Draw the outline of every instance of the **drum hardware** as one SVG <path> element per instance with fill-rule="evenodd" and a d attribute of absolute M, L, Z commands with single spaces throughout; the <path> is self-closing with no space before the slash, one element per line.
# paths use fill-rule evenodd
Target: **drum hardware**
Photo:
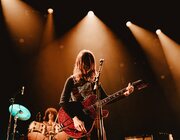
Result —
<path fill-rule="evenodd" d="M 17 125 L 17 121 L 18 117 L 17 116 L 18 112 L 14 117 L 14 123 L 13 134 L 13 138 L 12 139 L 14 140 L 15 139 L 16 129 Z M 20 112 L 20 111 L 19 110 L 19 112 Z"/>
<path fill-rule="evenodd" d="M 16 129 L 17 125 L 17 121 L 18 119 L 24 121 L 28 120 L 29 119 L 31 115 L 28 109 L 21 105 L 17 104 L 12 104 L 11 106 L 10 104 L 9 111 L 12 117 L 13 115 L 14 117 L 14 125 L 13 132 L 12 136 L 13 134 L 12 140 L 16 139 L 15 138 Z M 9 137 L 10 136 L 6 137 L 9 138 Z"/>
<path fill-rule="evenodd" d="M 41 122 L 41 112 L 38 112 L 36 115 L 36 121 Z"/>
<path fill-rule="evenodd" d="M 9 101 L 11 102 L 12 106 L 11 110 L 9 116 L 10 114 L 9 119 L 7 132 L 7 140 L 9 140 L 9 136 L 11 127 L 12 116 L 11 113 L 13 109 L 13 105 L 15 101 L 15 96 L 13 99 L 12 97 Z M 13 133 L 13 135 L 14 135 L 14 134 Z"/>
<path fill-rule="evenodd" d="M 49 126 L 44 122 L 45 123 L 41 122 L 34 121 L 29 125 L 28 132 L 28 140 L 35 140 L 33 139 L 40 140 L 45 139 L 52 140 L 56 139 L 56 135 L 61 132 L 62 132 L 63 129 L 60 127 L 63 126 L 57 123 L 52 124 L 54 125 Z"/>
<path fill-rule="evenodd" d="M 46 125 L 41 122 L 34 121 L 29 125 L 28 132 L 28 140 L 44 140 L 46 135 Z"/>
<path fill-rule="evenodd" d="M 35 132 L 41 133 L 41 134 L 45 135 L 46 131 L 46 127 L 45 124 L 44 124 L 40 122 L 33 121 L 30 125 L 28 131 L 28 133 Z"/>
<path fill-rule="evenodd" d="M 11 128 L 12 116 L 14 116 L 14 122 L 13 135 L 12 133 L 13 137 L 12 137 L 13 139 L 11 140 L 14 140 L 15 136 L 16 129 L 17 125 L 17 119 L 22 120 L 24 121 L 29 119 L 31 115 L 28 109 L 23 106 L 18 104 L 14 104 L 15 102 L 15 98 L 19 93 L 18 91 L 13 97 L 8 100 L 12 103 L 11 104 L 9 107 L 9 118 L 7 131 L 7 135 L 6 140 L 9 140 L 9 136 Z M 20 93 L 22 95 L 24 95 L 24 87 L 23 85 Z"/>

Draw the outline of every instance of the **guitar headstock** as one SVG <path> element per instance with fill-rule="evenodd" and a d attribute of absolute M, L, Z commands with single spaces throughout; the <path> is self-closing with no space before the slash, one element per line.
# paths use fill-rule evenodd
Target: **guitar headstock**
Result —
<path fill-rule="evenodd" d="M 142 80 L 138 80 L 132 83 L 132 84 L 136 90 L 140 90 L 145 88 L 148 87 L 148 83 L 146 83 Z"/>

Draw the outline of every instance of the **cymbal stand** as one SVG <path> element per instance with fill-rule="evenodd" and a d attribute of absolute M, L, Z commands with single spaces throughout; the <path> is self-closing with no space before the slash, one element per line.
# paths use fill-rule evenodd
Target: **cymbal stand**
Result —
<path fill-rule="evenodd" d="M 17 127 L 17 119 L 18 119 L 17 115 L 14 117 L 14 128 L 13 128 L 13 137 L 12 137 L 12 140 L 15 140 L 16 128 Z M 18 113 L 17 113 L 18 114 Z"/>
<path fill-rule="evenodd" d="M 9 136 L 11 128 L 12 116 L 13 106 L 15 102 L 15 97 L 20 93 L 19 92 L 15 93 L 13 97 L 8 100 L 11 102 L 11 107 L 12 105 L 10 112 L 9 118 L 7 131 L 7 135 L 6 140 L 9 140 Z M 23 95 L 24 90 L 24 86 L 23 86 L 21 91 L 21 95 Z"/>
<path fill-rule="evenodd" d="M 100 64 L 97 76 L 96 77 L 95 83 L 94 90 L 96 90 L 97 98 L 97 103 L 98 101 L 97 108 L 97 117 L 98 115 L 97 122 L 97 126 L 98 140 L 104 140 L 104 134 L 103 136 L 104 132 L 103 120 L 102 113 L 102 106 L 100 102 L 101 98 L 101 97 L 100 93 L 98 89 L 99 85 L 99 81 L 102 68 L 102 65 L 104 61 L 104 59 L 100 59 Z"/>
<path fill-rule="evenodd" d="M 15 97 L 13 98 L 12 98 L 8 101 L 10 101 L 12 105 L 10 113 L 8 125 L 7 136 L 6 140 L 9 140 L 10 129 L 11 129 L 12 116 L 11 113 L 12 115 L 13 105 L 15 101 Z"/>

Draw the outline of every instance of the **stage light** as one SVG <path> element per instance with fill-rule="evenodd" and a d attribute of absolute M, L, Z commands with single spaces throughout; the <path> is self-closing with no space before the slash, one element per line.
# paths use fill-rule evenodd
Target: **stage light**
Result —
<path fill-rule="evenodd" d="M 25 42 L 24 38 L 20 38 L 19 41 L 19 43 L 24 43 Z"/>
<path fill-rule="evenodd" d="M 88 16 L 94 16 L 94 12 L 93 11 L 89 11 L 88 14 Z"/>
<path fill-rule="evenodd" d="M 158 30 L 157 28 L 156 33 L 158 36 L 161 32 L 161 30 L 159 29 Z"/>
<path fill-rule="evenodd" d="M 126 26 L 129 27 L 133 24 L 129 21 L 127 23 L 126 21 Z"/>
<path fill-rule="evenodd" d="M 52 14 L 53 13 L 53 9 L 51 8 L 49 8 L 48 11 L 49 14 Z"/>

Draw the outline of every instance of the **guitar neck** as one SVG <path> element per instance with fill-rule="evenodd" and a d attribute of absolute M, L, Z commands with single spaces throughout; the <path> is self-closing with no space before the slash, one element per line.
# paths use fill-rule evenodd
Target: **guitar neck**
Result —
<path fill-rule="evenodd" d="M 116 99 L 122 99 L 123 97 L 127 97 L 123 94 L 127 91 L 126 88 L 125 88 L 123 89 L 122 89 L 116 92 L 111 95 L 110 95 L 107 97 L 101 100 L 100 99 L 99 105 L 103 106 L 107 104 Z M 134 90 L 140 90 L 148 86 L 146 85 L 148 84 L 145 84 L 141 81 L 143 80 L 138 80 L 134 82 L 133 81 L 132 86 L 134 86 Z M 86 112 L 91 109 L 94 108 L 98 107 L 97 106 L 97 102 L 89 106 L 85 106 L 87 107 L 82 110 L 85 112 Z"/>
<path fill-rule="evenodd" d="M 125 97 L 124 92 L 126 92 L 126 88 L 125 88 L 123 89 L 122 89 L 118 91 L 111 95 L 110 95 L 107 97 L 101 100 L 100 103 L 102 106 L 105 105 L 110 102 L 116 99 L 121 97 Z M 148 86 L 146 85 L 148 84 L 145 84 L 141 81 L 143 80 L 138 80 L 134 82 L 133 81 L 132 86 L 134 86 L 134 89 L 140 90 Z"/>
<path fill-rule="evenodd" d="M 116 92 L 116 93 L 113 94 L 108 96 L 108 97 L 105 98 L 100 101 L 100 104 L 103 106 L 114 100 L 118 98 L 126 96 L 124 94 L 124 93 L 126 90 L 126 88 L 125 88 L 121 90 Z"/>

